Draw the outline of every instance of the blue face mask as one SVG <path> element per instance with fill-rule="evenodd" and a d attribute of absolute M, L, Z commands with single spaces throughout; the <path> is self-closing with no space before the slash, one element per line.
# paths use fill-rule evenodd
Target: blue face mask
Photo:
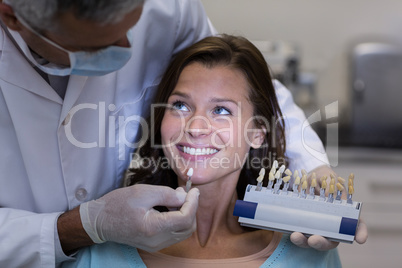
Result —
<path fill-rule="evenodd" d="M 82 51 L 72 52 L 67 50 L 35 31 L 23 20 L 18 15 L 18 18 L 23 25 L 42 39 L 49 44 L 67 53 L 69 57 L 70 63 L 69 67 L 62 66 L 51 63 L 41 65 L 35 61 L 32 63 L 47 74 L 59 76 L 75 75 L 86 76 L 101 76 L 119 70 L 126 64 L 131 57 L 132 53 L 132 48 L 131 48 L 133 39 L 131 29 L 127 33 L 127 37 L 131 47 L 110 46 L 95 52 L 88 52 Z"/>

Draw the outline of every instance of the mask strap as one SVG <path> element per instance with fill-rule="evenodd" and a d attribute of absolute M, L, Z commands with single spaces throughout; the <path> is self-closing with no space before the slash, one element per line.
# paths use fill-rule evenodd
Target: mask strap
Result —
<path fill-rule="evenodd" d="M 9 31 L 7 27 L 1 19 L 0 20 L 0 24 L 1 26 L 5 32 L 8 38 L 12 41 L 13 45 L 17 48 L 21 55 L 23 55 L 25 59 L 29 62 L 31 66 L 37 70 L 39 69 L 30 61 L 22 50 L 17 43 Z"/>
<path fill-rule="evenodd" d="M 33 63 L 30 60 L 25 54 L 20 47 L 9 31 L 7 27 L 1 19 L 0 20 L 0 24 L 1 28 L 3 28 L 7 36 L 12 42 L 15 47 L 19 52 L 26 60 L 35 70 L 48 84 L 49 82 L 49 80 L 48 75 L 41 70 Z"/>

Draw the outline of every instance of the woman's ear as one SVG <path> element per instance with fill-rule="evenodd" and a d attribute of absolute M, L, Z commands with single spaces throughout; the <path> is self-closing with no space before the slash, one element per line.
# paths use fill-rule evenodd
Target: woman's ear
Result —
<path fill-rule="evenodd" d="M 21 24 L 18 23 L 18 20 L 13 11 L 12 7 L 2 1 L 0 3 L 0 18 L 6 26 L 12 30 L 17 31 L 23 30 L 22 29 L 20 26 Z"/>
<path fill-rule="evenodd" d="M 267 130 L 263 125 L 260 129 L 255 129 L 253 135 L 251 142 L 251 147 L 255 149 L 257 149 L 261 147 L 264 142 L 266 136 Z"/>

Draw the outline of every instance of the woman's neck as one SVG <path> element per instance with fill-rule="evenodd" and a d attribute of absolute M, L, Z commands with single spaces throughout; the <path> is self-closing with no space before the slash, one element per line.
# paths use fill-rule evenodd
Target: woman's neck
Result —
<path fill-rule="evenodd" d="M 220 184 L 218 185 L 204 185 L 199 187 L 200 193 L 199 206 L 197 212 L 197 229 L 195 233 L 200 247 L 204 247 L 209 243 L 214 243 L 214 240 L 219 240 L 224 234 L 238 234 L 242 233 L 242 229 L 238 223 L 237 218 L 232 215 L 234 204 L 237 198 L 236 191 L 236 185 Z"/>
<path fill-rule="evenodd" d="M 236 192 L 237 178 L 235 179 L 221 179 L 209 184 L 201 185 L 195 185 L 200 191 L 199 206 L 197 212 L 197 228 L 191 237 L 179 243 L 165 249 L 159 252 L 169 255 L 180 257 L 202 259 L 215 259 L 239 257 L 251 255 L 264 249 L 269 243 L 272 237 L 273 232 L 263 230 L 259 230 L 254 232 L 246 232 L 239 224 L 236 217 L 232 215 L 237 196 Z"/>

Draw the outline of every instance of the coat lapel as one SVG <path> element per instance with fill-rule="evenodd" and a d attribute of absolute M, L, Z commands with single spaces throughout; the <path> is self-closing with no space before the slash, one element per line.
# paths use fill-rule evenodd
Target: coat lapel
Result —
<path fill-rule="evenodd" d="M 31 65 L 10 40 L 4 36 L 3 47 L 1 52 L 0 65 L 0 78 L 5 81 L 40 96 L 48 99 L 57 103 L 62 104 L 63 101 L 60 97 L 39 74 L 35 71 Z M 18 33 L 10 31 L 15 39 L 22 39 Z"/>

